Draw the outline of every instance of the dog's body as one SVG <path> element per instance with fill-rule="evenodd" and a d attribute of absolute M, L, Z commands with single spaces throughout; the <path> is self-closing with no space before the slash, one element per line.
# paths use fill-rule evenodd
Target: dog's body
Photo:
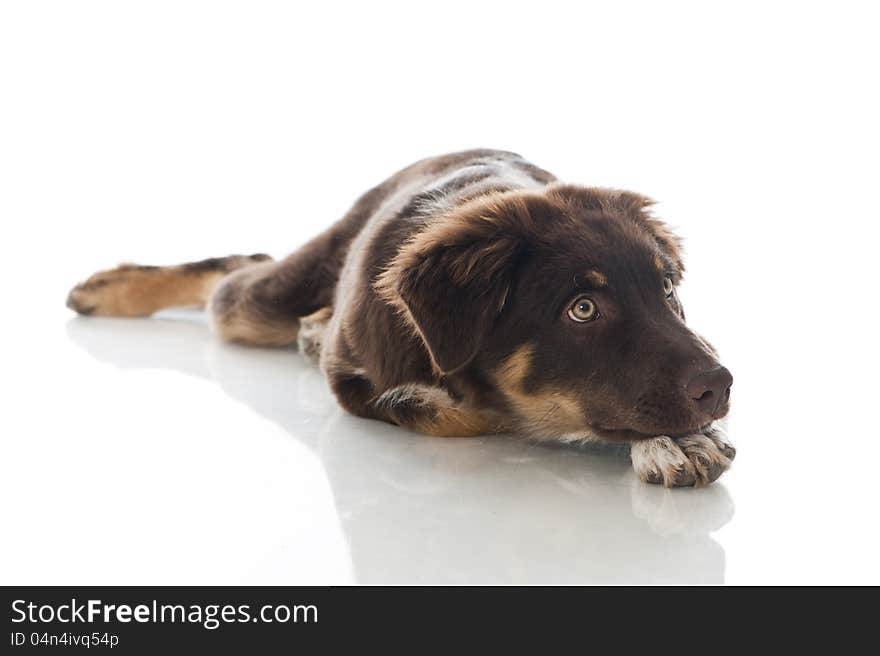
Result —
<path fill-rule="evenodd" d="M 508 152 L 477 150 L 421 160 L 364 194 L 337 224 L 279 263 L 266 256 L 232 256 L 172 267 L 125 266 L 96 274 L 72 291 L 67 304 L 80 313 L 110 316 L 145 316 L 172 305 L 207 305 L 217 334 L 228 340 L 263 346 L 298 344 L 304 353 L 318 362 L 340 404 L 355 415 L 383 420 L 433 435 L 460 436 L 513 431 L 563 441 L 600 439 L 632 442 L 633 465 L 644 480 L 673 486 L 713 482 L 729 465 L 735 451 L 712 422 L 727 413 L 731 375 L 717 363 L 712 347 L 688 329 L 674 289 L 683 270 L 677 239 L 646 211 L 651 201 L 633 193 L 560 185 L 551 174 Z"/>

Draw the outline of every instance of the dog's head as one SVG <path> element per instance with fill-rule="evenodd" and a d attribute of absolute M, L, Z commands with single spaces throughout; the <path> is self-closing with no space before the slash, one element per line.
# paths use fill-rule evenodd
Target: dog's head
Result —
<path fill-rule="evenodd" d="M 684 270 L 677 238 L 647 211 L 652 201 L 630 192 L 556 185 L 542 192 L 509 192 L 473 201 L 436 220 L 403 247 L 376 285 L 385 298 L 395 304 L 424 341 L 436 369 L 446 376 L 469 371 L 490 396 L 495 392 L 522 429 L 572 439 L 599 436 L 610 440 L 691 433 L 728 413 L 731 377 L 707 342 L 688 328 L 676 289 Z"/>

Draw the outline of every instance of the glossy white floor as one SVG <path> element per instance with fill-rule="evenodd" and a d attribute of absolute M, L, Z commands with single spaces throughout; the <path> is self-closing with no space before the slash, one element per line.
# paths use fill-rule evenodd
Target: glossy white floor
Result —
<path fill-rule="evenodd" d="M 0 329 L 0 583 L 140 584 L 229 583 L 880 583 L 876 421 L 876 284 L 878 105 L 872 63 L 880 57 L 869 19 L 840 3 L 832 9 L 748 2 L 722 17 L 704 5 L 542 3 L 541 9 L 467 4 L 466 25 L 458 12 L 326 3 L 302 16 L 294 3 L 226 4 L 158 0 L 147 10 L 117 3 L 3 3 L 0 29 L 0 89 L 0 153 L 3 319 Z M 623 453 L 546 447 L 502 437 L 461 440 L 432 439 L 346 415 L 336 406 L 321 377 L 293 351 L 251 350 L 216 342 L 198 311 L 174 312 L 149 320 L 80 319 L 62 307 L 69 286 L 93 271 L 125 260 L 156 265 L 236 252 L 284 254 L 338 217 L 358 193 L 418 157 L 477 145 L 514 149 L 571 182 L 633 188 L 660 199 L 658 211 L 686 237 L 689 271 L 681 293 L 690 323 L 716 345 L 735 377 L 729 431 L 739 451 L 734 468 L 711 488 L 669 491 L 637 482 Z M 523 91 L 523 81 L 540 81 L 540 94 Z M 518 34 L 530 47 L 512 48 Z"/>
<path fill-rule="evenodd" d="M 6 373 L 14 388 L 8 389 L 4 423 L 3 538 L 0 578 L 4 583 L 423 583 L 878 581 L 875 483 L 868 435 L 854 432 L 844 441 L 816 414 L 805 410 L 823 401 L 805 378 L 793 377 L 799 391 L 808 395 L 799 404 L 760 373 L 761 362 L 739 363 L 738 408 L 731 423 L 741 452 L 733 471 L 708 489 L 669 491 L 637 482 L 624 454 L 543 447 L 508 438 L 427 439 L 390 426 L 350 417 L 338 409 L 319 374 L 294 351 L 255 350 L 218 343 L 195 312 L 178 312 L 151 320 L 81 319 L 55 312 L 27 328 L 32 340 L 16 348 L 36 351 Z"/>

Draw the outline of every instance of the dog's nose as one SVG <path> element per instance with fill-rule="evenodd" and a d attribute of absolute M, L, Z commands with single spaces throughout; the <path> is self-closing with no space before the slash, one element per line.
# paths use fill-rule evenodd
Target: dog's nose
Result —
<path fill-rule="evenodd" d="M 718 408 L 722 407 L 729 398 L 733 379 L 729 370 L 721 365 L 717 367 L 697 374 L 687 384 L 687 392 L 689 396 L 703 413 L 714 415 Z"/>

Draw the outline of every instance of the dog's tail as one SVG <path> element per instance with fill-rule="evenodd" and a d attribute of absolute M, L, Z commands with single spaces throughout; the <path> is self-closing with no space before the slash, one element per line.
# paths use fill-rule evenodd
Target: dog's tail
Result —
<path fill-rule="evenodd" d="M 67 306 L 82 315 L 126 317 L 138 317 L 147 316 L 166 308 L 187 306 L 204 307 L 220 280 L 230 272 L 262 262 L 271 261 L 271 257 L 264 254 L 256 254 L 248 256 L 235 255 L 172 266 L 144 266 L 124 263 L 115 269 L 98 272 L 73 288 L 67 297 Z"/>

